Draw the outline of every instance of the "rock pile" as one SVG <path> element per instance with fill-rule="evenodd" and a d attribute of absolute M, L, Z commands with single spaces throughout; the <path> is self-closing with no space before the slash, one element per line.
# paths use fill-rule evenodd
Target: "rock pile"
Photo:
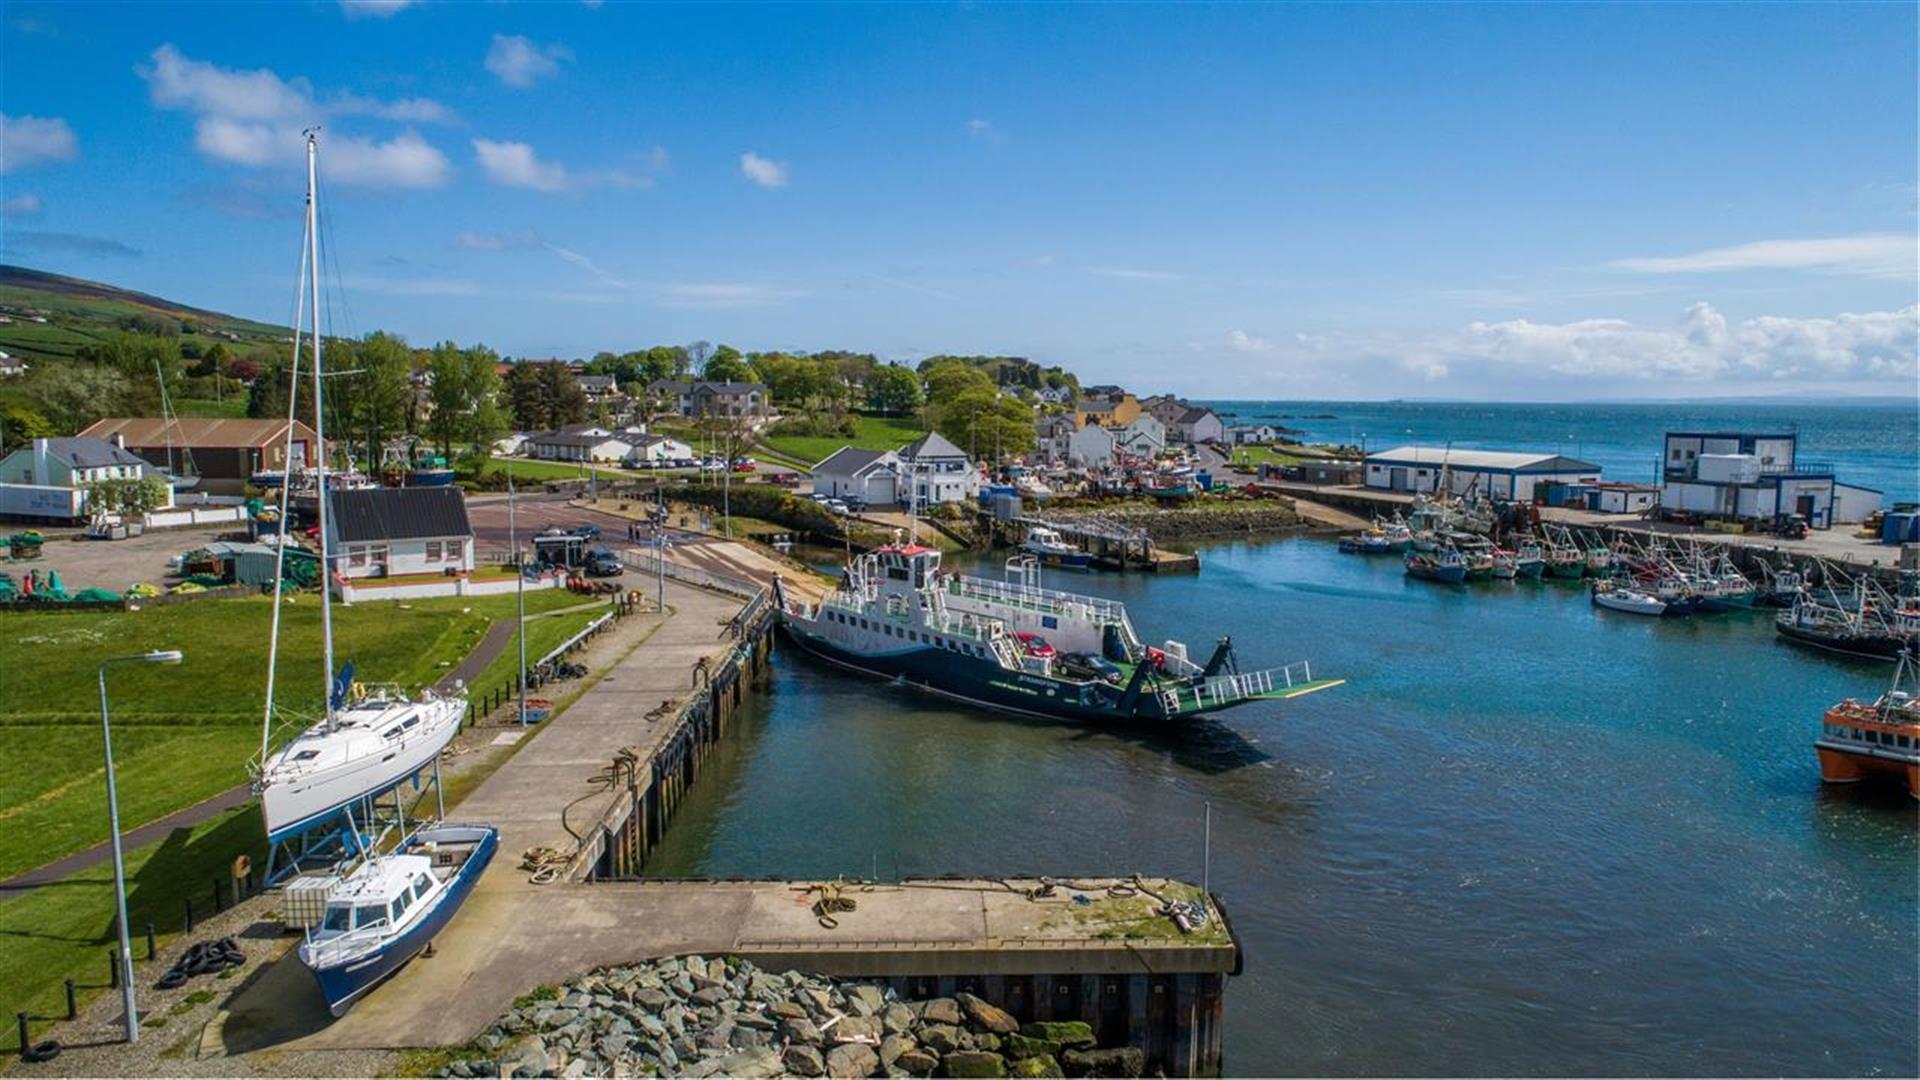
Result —
<path fill-rule="evenodd" d="M 435 1075 L 459 1077 L 614 1076 L 743 1077 L 1139 1077 L 1147 1064 L 1138 1047 L 1098 1048 L 1092 1028 L 1080 1021 L 1021 1023 L 1004 1010 L 971 994 L 913 1002 L 898 1000 L 888 988 L 796 972 L 768 973 L 745 961 L 691 956 L 591 972 L 558 989 L 525 997 L 467 1048 L 473 1057 L 453 1061 Z"/>

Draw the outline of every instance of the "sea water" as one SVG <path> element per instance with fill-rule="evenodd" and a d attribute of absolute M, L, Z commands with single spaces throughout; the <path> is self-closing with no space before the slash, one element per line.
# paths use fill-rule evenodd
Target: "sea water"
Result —
<path fill-rule="evenodd" d="M 1666 431 L 1790 432 L 1799 435 L 1797 459 L 1834 465 L 1839 482 L 1880 490 L 1887 505 L 1920 499 L 1920 403 L 1911 401 L 1870 404 L 1737 403 L 1523 404 L 1414 402 L 1220 401 L 1208 403 L 1231 424 L 1269 423 L 1298 430 L 1303 441 L 1361 445 L 1374 452 L 1409 444 L 1475 449 L 1558 453 L 1603 466 L 1604 479 L 1656 484 Z"/>
<path fill-rule="evenodd" d="M 1874 697 L 1890 673 L 1778 643 L 1765 612 L 1661 620 L 1592 609 L 1579 583 L 1507 581 L 1448 587 L 1406 580 L 1398 560 L 1341 555 L 1324 539 L 1208 545 L 1197 576 L 1048 574 L 1048 584 L 1124 599 L 1146 641 L 1181 638 L 1201 652 L 1221 633 L 1233 636 L 1244 669 L 1310 659 L 1315 676 L 1347 678 L 1346 686 L 1290 702 L 1257 703 L 1166 731 L 1102 730 L 1003 718 L 820 667 L 789 650 L 681 811 L 649 872 L 664 875 L 1152 874 L 1201 878 L 1203 806 L 1212 804 L 1211 885 L 1226 901 L 1246 951 L 1246 971 L 1227 988 L 1226 1067 L 1237 1074 L 1920 1074 L 1916 1034 L 1916 813 L 1905 792 L 1822 787 L 1812 746 L 1823 709 L 1844 696 Z"/>

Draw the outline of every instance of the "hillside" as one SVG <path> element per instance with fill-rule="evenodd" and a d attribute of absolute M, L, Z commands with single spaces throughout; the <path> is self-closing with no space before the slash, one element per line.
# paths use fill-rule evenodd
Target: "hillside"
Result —
<path fill-rule="evenodd" d="M 286 328 L 198 308 L 106 284 L 10 265 L 0 265 L 0 311 L 13 321 L 0 325 L 0 349 L 30 361 L 71 358 L 76 350 L 121 328 L 124 321 L 134 316 L 158 317 L 179 323 L 183 331 L 245 343 L 281 341 L 291 332 Z"/>

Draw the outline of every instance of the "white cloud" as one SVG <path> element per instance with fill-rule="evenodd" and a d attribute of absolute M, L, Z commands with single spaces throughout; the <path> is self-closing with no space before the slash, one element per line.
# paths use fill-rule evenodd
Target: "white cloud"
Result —
<path fill-rule="evenodd" d="M 1611 263 L 1615 268 L 1642 273 L 1661 274 L 1793 269 L 1875 278 L 1906 278 L 1916 275 L 1917 243 L 1913 234 L 1881 233 L 1798 240 L 1765 240 L 1676 256 L 1627 258 Z"/>
<path fill-rule="evenodd" d="M 1236 329 L 1229 332 L 1221 338 L 1205 342 L 1197 342 L 1193 345 L 1197 349 L 1204 349 L 1216 347 L 1239 353 L 1267 353 L 1276 350 L 1276 345 L 1271 339 L 1250 335 L 1244 331 Z"/>
<path fill-rule="evenodd" d="M 339 0 L 343 12 L 350 20 L 365 17 L 378 18 L 389 18 L 414 4 L 416 0 Z"/>
<path fill-rule="evenodd" d="M 27 193 L 0 200 L 0 217 L 13 218 L 30 216 L 39 214 L 43 208 L 42 200 L 35 194 Z"/>
<path fill-rule="evenodd" d="M 663 286 L 659 291 L 659 300 L 662 306 L 713 309 L 733 309 L 771 306 L 804 296 L 803 290 L 755 284 L 735 283 L 687 283 Z"/>
<path fill-rule="evenodd" d="M 999 143 L 1003 141 L 1003 136 L 990 120 L 979 118 L 973 118 L 966 121 L 966 129 L 970 137 L 993 143 Z"/>
<path fill-rule="evenodd" d="M 46 118 L 0 114 L 0 175 L 47 163 L 73 160 L 78 154 L 77 138 L 62 117 Z"/>
<path fill-rule="evenodd" d="M 789 179 L 789 169 L 787 163 L 764 158 L 751 150 L 740 155 L 739 163 L 742 174 L 752 182 L 764 188 L 777 188 L 785 186 Z"/>
<path fill-rule="evenodd" d="M 542 162 L 528 143 L 497 141 L 475 138 L 472 143 L 482 167 L 492 181 L 502 185 L 551 192 L 565 191 L 570 182 L 565 167 L 557 162 Z"/>
<path fill-rule="evenodd" d="M 558 74 L 560 62 L 572 59 L 572 53 L 566 46 L 559 44 L 540 45 L 523 36 L 494 33 L 484 66 L 505 84 L 518 88 L 530 88 L 540 79 Z"/>
<path fill-rule="evenodd" d="M 451 122 L 454 114 L 438 102 L 418 97 L 390 102 L 349 94 L 319 103 L 305 78 L 284 79 L 269 69 L 237 70 L 186 57 L 172 44 L 164 44 L 151 53 L 151 64 L 138 69 L 156 106 L 195 113 L 194 145 L 202 154 L 217 161 L 252 167 L 298 160 L 304 128 L 330 116 L 360 115 L 405 122 Z M 410 128 L 384 140 L 332 130 L 322 136 L 322 175 L 339 183 L 375 187 L 435 187 L 444 184 L 452 169 L 444 153 Z"/>

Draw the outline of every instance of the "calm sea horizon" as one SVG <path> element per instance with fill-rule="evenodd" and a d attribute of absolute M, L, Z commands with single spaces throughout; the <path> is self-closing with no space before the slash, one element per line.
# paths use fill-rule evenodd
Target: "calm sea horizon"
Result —
<path fill-rule="evenodd" d="M 1413 443 L 1472 449 L 1556 452 L 1601 465 L 1605 479 L 1652 483 L 1667 431 L 1732 430 L 1797 433 L 1799 460 L 1834 464 L 1839 482 L 1880 491 L 1887 506 L 1920 498 L 1920 400 L 1822 403 L 1729 402 L 1503 403 L 1487 402 L 1211 400 L 1202 402 L 1231 423 L 1271 423 L 1301 431 L 1303 441 L 1364 445 L 1370 452 Z"/>

